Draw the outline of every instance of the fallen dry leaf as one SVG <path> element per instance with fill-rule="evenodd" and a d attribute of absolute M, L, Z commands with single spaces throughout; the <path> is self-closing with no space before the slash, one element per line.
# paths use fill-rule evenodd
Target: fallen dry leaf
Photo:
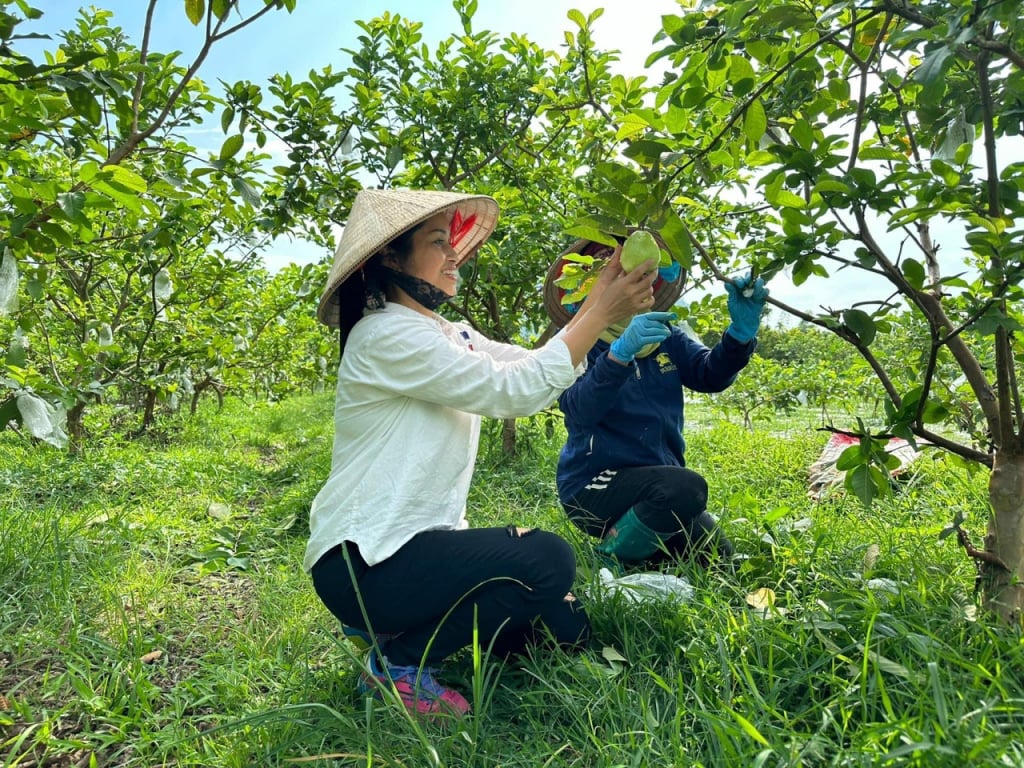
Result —
<path fill-rule="evenodd" d="M 774 591 L 769 588 L 760 588 L 746 595 L 746 601 L 749 606 L 753 608 L 763 610 L 772 608 L 774 606 L 776 597 Z"/>

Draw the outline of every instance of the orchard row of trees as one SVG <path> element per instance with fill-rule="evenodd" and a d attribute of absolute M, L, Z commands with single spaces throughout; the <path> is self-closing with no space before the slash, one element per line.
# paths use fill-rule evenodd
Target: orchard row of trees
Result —
<path fill-rule="evenodd" d="M 503 207 L 502 226 L 465 273 L 467 289 L 449 310 L 496 338 L 537 344 L 549 333 L 536 297 L 543 270 L 572 234 L 607 240 L 630 226 L 655 227 L 698 287 L 749 265 L 776 282 L 867 272 L 886 287 L 874 301 L 805 312 L 772 299 L 776 308 L 835 335 L 868 367 L 887 422 L 876 433 L 857 423 L 842 425 L 862 436 L 847 464 L 863 498 L 888 485 L 884 442 L 890 435 L 919 439 L 991 471 L 991 524 L 977 556 L 990 608 L 1017 622 L 1024 606 L 1024 411 L 1020 402 L 1024 178 L 1018 150 L 1024 114 L 1024 47 L 1018 2 L 867 0 L 744 0 L 697 4 L 665 17 L 648 61 L 665 74 L 614 73 L 615 53 L 597 46 L 592 30 L 601 13 L 570 12 L 562 51 L 545 51 L 521 35 L 476 30 L 476 0 L 453 0 L 462 26 L 432 48 L 423 42 L 419 23 L 389 14 L 360 23 L 361 35 L 341 68 L 326 66 L 302 79 L 283 72 L 266 84 L 239 82 L 214 93 L 196 76 L 209 46 L 293 8 L 295 0 L 187 0 L 184 8 L 207 42 L 191 63 L 150 50 L 148 28 L 136 48 L 102 11 L 84 11 L 46 62 L 35 62 L 17 51 L 36 14 L 26 0 L 0 0 L 0 307 L 5 360 L 0 381 L 0 415 L 4 422 L 63 404 L 73 436 L 89 403 L 114 397 L 148 415 L 157 401 L 222 382 L 246 392 L 319 381 L 333 364 L 333 341 L 310 324 L 323 266 L 268 275 L 256 263 L 262 242 L 280 235 L 302 235 L 329 248 L 357 189 L 365 183 L 470 190 L 494 195 Z M 213 123 L 226 134 L 219 152 L 199 154 L 188 139 L 190 129 Z M 940 239 L 936 227 L 952 222 L 958 235 Z M 895 347 L 909 352 L 891 359 L 879 351 Z M 934 425 L 955 424 L 964 440 Z"/>
<path fill-rule="evenodd" d="M 193 405 L 205 389 L 280 394 L 323 381 L 333 346 L 316 328 L 307 306 L 320 281 L 322 269 L 291 267 L 272 277 L 260 266 L 259 251 L 274 232 L 260 224 L 264 154 L 244 150 L 241 135 L 230 136 L 217 154 L 199 154 L 187 136 L 224 105 L 194 74 L 210 45 L 276 9 L 269 3 L 238 23 L 223 2 L 207 10 L 206 46 L 189 66 L 178 63 L 176 54 L 150 51 L 148 27 L 140 49 L 132 46 L 106 10 L 83 11 L 42 63 L 17 52 L 39 14 L 24 2 L 0 4 L 0 171 L 3 206 L 0 210 L 0 326 L 5 365 L 0 371 L 0 422 L 19 422 L 34 435 L 57 445 L 80 441 L 87 405 L 106 400 L 127 406 L 143 429 L 151 423 L 158 403 Z"/>

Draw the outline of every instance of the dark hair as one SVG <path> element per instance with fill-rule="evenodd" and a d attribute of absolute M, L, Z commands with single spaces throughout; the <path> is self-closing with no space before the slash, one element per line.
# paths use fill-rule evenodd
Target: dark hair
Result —
<path fill-rule="evenodd" d="M 401 233 L 382 247 L 340 285 L 336 291 L 333 299 L 339 306 L 339 324 L 340 328 L 339 347 L 339 357 L 343 354 L 348 337 L 353 327 L 362 317 L 367 301 L 367 290 L 386 291 L 388 281 L 385 272 L 379 268 L 385 255 L 393 257 L 401 264 L 407 261 L 412 254 L 414 233 L 423 227 L 422 223 Z"/>

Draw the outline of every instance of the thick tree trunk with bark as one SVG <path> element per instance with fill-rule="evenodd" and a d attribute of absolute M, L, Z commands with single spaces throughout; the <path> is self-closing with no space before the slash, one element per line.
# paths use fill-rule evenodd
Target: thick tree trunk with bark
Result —
<path fill-rule="evenodd" d="M 985 606 L 1009 623 L 1020 624 L 1024 614 L 1024 455 L 997 450 L 989 483 L 989 491 L 992 513 L 985 541 L 985 554 L 993 556 L 980 561 Z"/>

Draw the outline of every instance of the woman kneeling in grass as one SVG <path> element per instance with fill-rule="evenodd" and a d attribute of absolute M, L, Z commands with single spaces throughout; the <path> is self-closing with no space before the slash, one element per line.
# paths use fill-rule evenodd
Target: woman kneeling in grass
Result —
<path fill-rule="evenodd" d="M 324 605 L 350 630 L 365 632 L 374 642 L 359 687 L 375 693 L 393 686 L 408 709 L 421 714 L 465 714 L 471 706 L 460 693 L 437 682 L 433 666 L 472 641 L 475 626 L 482 645 L 506 656 L 548 635 L 565 648 L 583 645 L 589 636 L 589 620 L 570 592 L 575 575 L 575 556 L 569 544 L 553 533 L 516 527 L 469 529 L 464 512 L 478 447 L 481 417 L 508 418 L 530 415 L 550 405 L 582 372 L 581 363 L 604 329 L 651 305 L 654 263 L 627 275 L 617 264 L 604 275 L 572 322 L 544 347 L 534 350 L 491 341 L 466 324 L 451 322 L 434 311 L 456 294 L 459 268 L 493 232 L 499 214 L 495 200 L 479 195 L 393 189 L 360 191 L 352 207 L 319 308 L 319 319 L 341 331 L 332 470 L 312 505 L 304 564 Z"/>

